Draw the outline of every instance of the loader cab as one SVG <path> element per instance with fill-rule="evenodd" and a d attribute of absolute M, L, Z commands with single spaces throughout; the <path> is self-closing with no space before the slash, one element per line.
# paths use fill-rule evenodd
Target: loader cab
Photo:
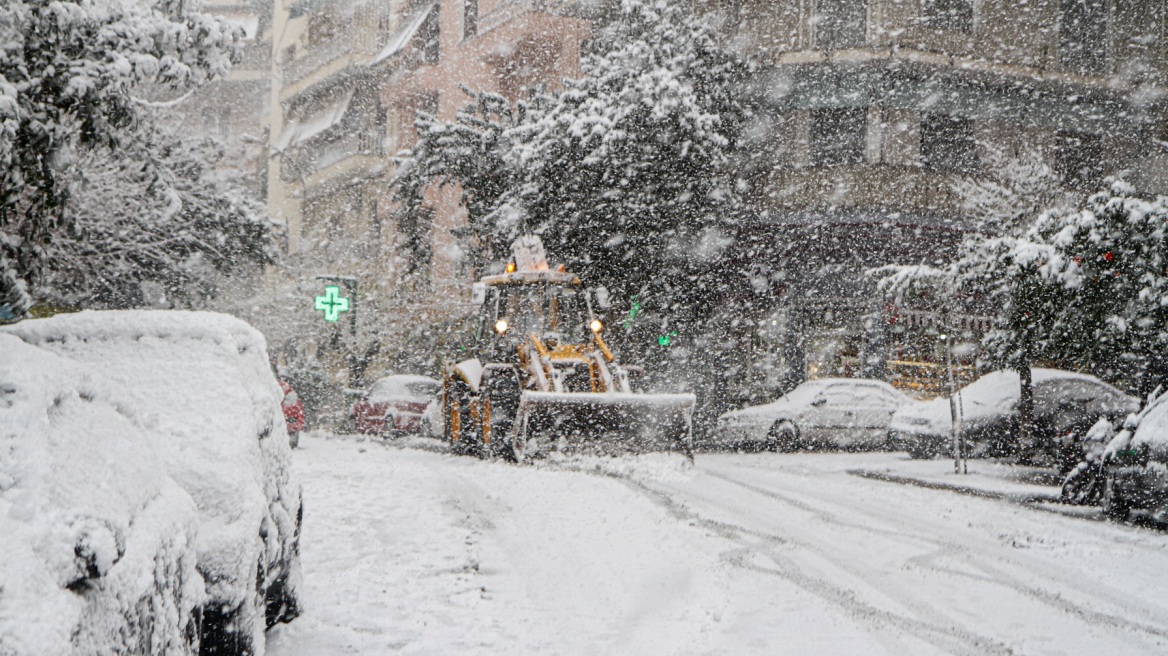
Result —
<path fill-rule="evenodd" d="M 481 303 L 474 341 L 482 355 L 503 355 L 534 334 L 548 347 L 571 344 L 585 344 L 591 339 L 592 322 L 596 318 L 593 309 L 593 291 L 584 287 L 577 281 L 518 281 L 484 285 L 475 295 L 481 294 Z"/>

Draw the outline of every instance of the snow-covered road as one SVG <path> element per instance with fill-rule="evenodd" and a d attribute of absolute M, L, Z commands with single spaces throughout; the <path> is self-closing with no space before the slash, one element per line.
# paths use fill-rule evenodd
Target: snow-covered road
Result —
<path fill-rule="evenodd" d="M 847 470 L 896 464 L 899 454 L 700 454 L 695 465 L 669 455 L 619 459 L 586 459 L 522 467 L 328 436 L 306 436 L 295 458 L 305 485 L 304 617 L 269 632 L 268 651 L 278 656 L 329 654 L 819 654 L 1006 653 L 1039 654 L 1168 653 L 1168 534 L 1042 512 L 1016 504 L 852 476 Z"/>

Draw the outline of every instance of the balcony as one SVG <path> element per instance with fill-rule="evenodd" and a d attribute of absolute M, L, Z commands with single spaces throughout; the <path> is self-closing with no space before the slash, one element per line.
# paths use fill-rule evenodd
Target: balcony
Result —
<path fill-rule="evenodd" d="M 918 216 L 956 228 L 954 220 L 963 214 L 962 200 L 953 187 L 954 175 L 917 167 L 879 164 L 830 167 L 777 168 L 770 175 L 764 195 L 765 204 L 774 212 L 796 215 L 813 214 L 827 210 L 858 211 L 867 216 L 902 214 L 906 221 Z"/>

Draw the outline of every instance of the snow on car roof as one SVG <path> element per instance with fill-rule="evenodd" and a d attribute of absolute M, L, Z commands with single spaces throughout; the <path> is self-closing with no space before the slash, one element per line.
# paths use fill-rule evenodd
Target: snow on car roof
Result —
<path fill-rule="evenodd" d="M 817 395 L 827 390 L 838 390 L 853 395 L 858 399 L 867 397 L 867 395 L 874 392 L 893 393 L 907 402 L 908 398 L 886 382 L 872 379 L 854 378 L 820 378 L 806 381 L 774 400 L 760 405 L 746 407 L 726 414 L 748 415 L 762 413 L 779 406 L 807 404 Z"/>
<path fill-rule="evenodd" d="M 1020 378 L 1018 372 L 1011 370 L 998 370 L 987 373 L 958 391 L 962 417 L 966 420 L 988 417 L 1011 411 L 1020 394 Z M 944 427 L 946 431 L 952 422 L 949 400 L 945 395 L 931 400 L 911 403 L 896 413 L 903 418 L 914 417 L 926 419 L 937 427 Z M 1097 378 L 1087 374 L 1048 368 L 1031 368 L 1032 382 L 1037 386 L 1061 380 L 1076 380 L 1109 387 Z"/>
<path fill-rule="evenodd" d="M 1132 446 L 1146 444 L 1150 449 L 1152 458 L 1160 462 L 1168 462 L 1168 395 L 1164 395 L 1153 401 L 1153 405 L 1142 419 L 1132 438 Z"/>

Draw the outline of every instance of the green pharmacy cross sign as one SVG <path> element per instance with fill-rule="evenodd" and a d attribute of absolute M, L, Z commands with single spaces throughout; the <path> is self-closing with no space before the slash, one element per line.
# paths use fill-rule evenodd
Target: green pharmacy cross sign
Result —
<path fill-rule="evenodd" d="M 316 311 L 323 311 L 326 322 L 337 322 L 340 317 L 340 313 L 350 311 L 350 299 L 340 295 L 340 288 L 337 286 L 326 286 L 324 296 L 316 296 L 314 307 Z"/>

